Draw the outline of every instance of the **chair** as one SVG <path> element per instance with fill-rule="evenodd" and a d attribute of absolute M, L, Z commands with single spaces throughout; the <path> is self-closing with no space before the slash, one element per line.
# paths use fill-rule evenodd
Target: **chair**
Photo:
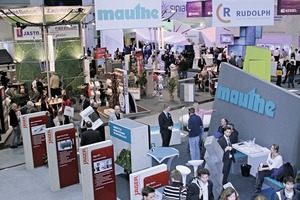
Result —
<path fill-rule="evenodd" d="M 197 177 L 197 170 L 200 165 L 205 161 L 203 160 L 191 160 L 187 162 L 189 163 L 189 164 L 193 166 L 194 170 L 194 176 Z"/>
<path fill-rule="evenodd" d="M 176 168 L 176 170 L 180 171 L 180 172 L 182 176 L 183 187 L 184 186 L 186 186 L 186 176 L 191 173 L 191 171 L 188 167 L 181 165 L 177 165 Z"/>

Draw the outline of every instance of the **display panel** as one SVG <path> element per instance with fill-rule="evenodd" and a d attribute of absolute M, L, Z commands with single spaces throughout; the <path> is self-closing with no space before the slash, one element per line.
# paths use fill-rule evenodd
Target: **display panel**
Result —
<path fill-rule="evenodd" d="M 203 2 L 203 10 L 202 17 L 212 17 L 212 1 L 210 0 Z"/>
<path fill-rule="evenodd" d="M 82 5 L 82 0 L 45 0 L 44 2 L 46 6 L 71 6 Z"/>
<path fill-rule="evenodd" d="M 299 0 L 278 0 L 277 13 L 279 15 L 299 15 L 300 13 L 300 5 Z"/>
<path fill-rule="evenodd" d="M 221 44 L 225 44 L 232 45 L 234 42 L 234 38 L 233 34 L 220 34 L 220 42 Z"/>
<path fill-rule="evenodd" d="M 202 1 L 196 1 L 194 2 L 187 2 L 186 7 L 187 18 L 200 17 L 202 17 Z"/>

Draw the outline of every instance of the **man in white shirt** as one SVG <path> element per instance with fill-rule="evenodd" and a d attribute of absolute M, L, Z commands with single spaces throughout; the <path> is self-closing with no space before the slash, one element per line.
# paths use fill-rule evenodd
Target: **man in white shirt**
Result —
<path fill-rule="evenodd" d="M 277 48 L 273 51 L 273 55 L 274 57 L 276 62 L 278 62 L 279 61 L 280 53 L 279 49 Z"/>
<path fill-rule="evenodd" d="M 299 200 L 300 198 L 300 193 L 299 191 L 294 189 L 294 178 L 290 176 L 286 176 L 288 177 L 284 177 L 283 182 L 284 188 L 276 193 L 276 194 L 273 199 L 274 200 L 282 200 L 286 199 L 295 200 Z"/>
<path fill-rule="evenodd" d="M 31 88 L 37 87 L 37 82 L 39 78 L 36 76 L 32 83 L 32 87 Z"/>

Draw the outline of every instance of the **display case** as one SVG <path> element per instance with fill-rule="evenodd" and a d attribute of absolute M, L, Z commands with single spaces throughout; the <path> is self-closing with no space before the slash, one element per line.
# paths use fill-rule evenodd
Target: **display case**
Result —
<path fill-rule="evenodd" d="M 7 131 L 9 127 L 8 120 L 9 110 L 7 105 L 6 102 L 5 87 L 1 86 L 0 87 L 0 98 L 1 102 L 0 109 L 0 122 L 1 120 L 0 125 L 1 133 L 6 133 L 6 131 Z"/>

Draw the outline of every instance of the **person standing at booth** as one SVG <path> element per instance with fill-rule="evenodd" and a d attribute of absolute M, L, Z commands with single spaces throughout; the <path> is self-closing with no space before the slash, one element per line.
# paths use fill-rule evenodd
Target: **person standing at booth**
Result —
<path fill-rule="evenodd" d="M 57 94 L 57 96 L 60 95 L 60 80 L 58 76 L 53 73 L 52 72 L 50 79 L 50 85 L 51 93 L 51 97 L 55 97 Z"/>
<path fill-rule="evenodd" d="M 17 104 L 13 103 L 9 112 L 10 123 L 10 127 L 11 125 L 13 129 L 12 132 L 12 136 L 10 148 L 17 148 L 20 143 L 21 143 L 20 140 L 21 134 L 20 130 L 19 121 L 18 117 L 16 113 L 17 113 Z M 17 138 L 17 143 L 15 143 L 15 141 Z"/>
<path fill-rule="evenodd" d="M 109 121 L 115 121 L 121 119 L 125 118 L 124 117 L 123 113 L 121 113 L 121 111 L 120 106 L 116 105 L 114 108 L 114 112 L 113 112 L 110 114 Z"/>
<path fill-rule="evenodd" d="M 189 109 L 189 113 L 190 117 L 189 116 L 188 124 L 187 128 L 189 133 L 189 144 L 191 160 L 199 160 L 200 158 L 200 146 L 199 146 L 202 130 L 203 123 L 202 122 L 201 118 L 197 115 L 195 114 L 195 110 L 193 107 Z"/>
<path fill-rule="evenodd" d="M 224 135 L 218 140 L 219 145 L 220 145 L 224 152 L 222 162 L 223 160 L 223 169 L 222 171 L 223 175 L 223 179 L 222 183 L 223 185 L 227 183 L 228 175 L 229 177 L 230 168 L 232 161 L 235 162 L 234 155 L 234 150 L 232 146 L 232 141 L 231 143 L 230 137 L 232 132 L 231 127 L 226 127 L 224 131 Z"/>
<path fill-rule="evenodd" d="M 170 111 L 170 107 L 167 103 L 166 105 L 165 103 L 163 112 L 159 115 L 158 120 L 160 128 L 160 131 L 162 139 L 162 146 L 164 147 L 168 147 L 171 139 L 172 130 L 173 126 L 173 121 L 171 116 L 169 112 Z"/>

